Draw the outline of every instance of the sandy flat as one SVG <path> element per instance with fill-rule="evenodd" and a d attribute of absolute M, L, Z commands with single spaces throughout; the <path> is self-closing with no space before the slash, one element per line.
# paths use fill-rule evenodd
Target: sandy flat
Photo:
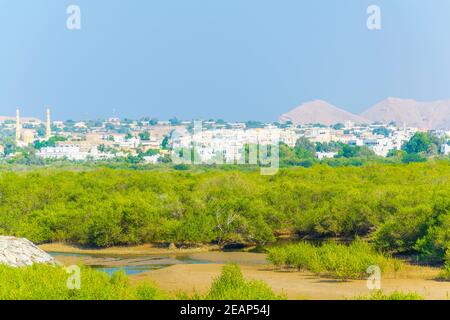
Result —
<path fill-rule="evenodd" d="M 258 265 L 262 264 L 265 265 L 269 264 L 266 258 L 266 254 L 257 253 L 241 252 L 223 252 L 212 251 L 208 252 L 202 252 L 189 254 L 190 259 L 208 261 L 212 263 L 221 264 L 225 264 L 230 262 L 241 265 L 251 264 L 254 265 Z"/>
<path fill-rule="evenodd" d="M 88 265 L 118 266 L 131 265 L 165 264 L 179 263 L 170 267 L 129 276 L 133 284 L 149 281 L 156 283 L 162 290 L 173 293 L 181 292 L 194 293 L 206 293 L 209 289 L 213 280 L 219 275 L 224 264 L 230 262 L 238 264 L 242 270 L 246 278 L 262 280 L 272 287 L 275 292 L 286 294 L 289 299 L 351 299 L 357 296 L 366 295 L 370 293 L 364 280 L 349 281 L 345 282 L 321 277 L 305 272 L 275 270 L 267 261 L 265 254 L 242 252 L 223 252 L 211 251 L 212 247 L 206 247 L 191 249 L 176 249 L 162 248 L 151 245 L 145 245 L 129 247 L 118 247 L 103 249 L 84 249 L 64 244 L 52 244 L 39 246 L 44 250 L 50 252 L 62 252 L 94 256 L 60 256 L 56 258 L 66 265 L 77 263 L 82 263 Z M 383 278 L 381 283 L 384 293 L 390 293 L 394 291 L 415 292 L 428 299 L 450 299 L 450 282 L 441 282 L 433 280 L 438 275 L 439 269 L 406 265 L 399 273 Z M 208 264 L 180 264 L 176 256 L 187 256 L 191 259 L 201 261 L 208 261 Z M 155 255 L 164 255 L 156 258 Z"/>
<path fill-rule="evenodd" d="M 245 278 L 262 280 L 272 287 L 276 293 L 285 293 L 289 299 L 312 299 L 316 300 L 333 299 L 351 299 L 357 296 L 370 294 L 365 280 L 349 281 L 345 282 L 318 277 L 308 273 L 291 271 L 274 271 L 270 265 L 241 265 Z M 190 293 L 198 292 L 202 294 L 208 291 L 212 282 L 220 273 L 223 264 L 199 264 L 187 265 L 183 264 L 135 275 L 129 277 L 134 284 L 144 281 L 151 281 L 157 284 L 163 290 L 174 293 L 182 291 Z M 382 289 L 386 294 L 395 291 L 410 292 L 415 292 L 423 296 L 427 299 L 450 299 L 450 283 L 435 281 L 422 276 L 437 273 L 434 271 L 419 271 L 420 277 L 411 279 L 412 274 L 396 279 L 382 279 Z"/>
<path fill-rule="evenodd" d="M 155 255 L 178 254 L 198 253 L 219 249 L 214 246 L 205 246 L 194 248 L 171 249 L 167 247 L 161 247 L 151 244 L 147 244 L 136 246 L 127 246 L 121 247 L 119 246 L 115 247 L 98 249 L 94 248 L 83 248 L 67 244 L 59 243 L 53 243 L 49 244 L 44 244 L 39 246 L 39 248 L 47 252 L 53 252 L 70 253 L 92 255 L 126 255 L 130 256 L 137 255 Z"/>

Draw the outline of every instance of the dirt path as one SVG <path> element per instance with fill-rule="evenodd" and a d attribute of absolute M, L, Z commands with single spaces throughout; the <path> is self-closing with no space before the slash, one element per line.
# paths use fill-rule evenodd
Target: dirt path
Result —
<path fill-rule="evenodd" d="M 357 296 L 370 294 L 364 280 L 342 282 L 330 279 L 320 278 L 308 273 L 274 271 L 269 265 L 240 265 L 246 278 L 262 280 L 269 284 L 275 292 L 280 293 L 284 292 L 290 299 L 312 299 L 316 300 L 333 299 L 351 299 Z M 134 284 L 144 281 L 153 281 L 163 290 L 174 293 L 181 291 L 191 293 L 195 292 L 204 293 L 208 290 L 213 279 L 221 273 L 222 264 L 201 264 L 197 265 L 176 265 L 163 269 L 149 272 L 129 277 Z M 450 283 L 440 282 L 426 279 L 429 275 L 437 273 L 433 270 L 418 268 L 418 278 L 414 278 L 411 272 L 398 279 L 382 279 L 382 289 L 386 294 L 394 291 L 415 292 L 423 296 L 427 299 L 450 299 Z"/>

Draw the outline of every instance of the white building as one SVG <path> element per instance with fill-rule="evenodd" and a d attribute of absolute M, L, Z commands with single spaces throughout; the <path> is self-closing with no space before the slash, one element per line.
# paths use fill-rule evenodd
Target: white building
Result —
<path fill-rule="evenodd" d="M 86 160 L 88 153 L 80 151 L 80 147 L 76 146 L 57 146 L 55 147 L 46 147 L 41 149 L 36 155 L 43 158 L 48 159 L 58 159 L 79 160 Z"/>
<path fill-rule="evenodd" d="M 322 160 L 326 158 L 333 158 L 339 153 L 335 152 L 318 152 L 317 151 L 316 156 L 319 160 Z"/>
<path fill-rule="evenodd" d="M 144 156 L 143 159 L 145 163 L 150 164 L 154 164 L 158 163 L 160 157 L 161 157 L 158 153 L 157 155 L 148 156 Z"/>
<path fill-rule="evenodd" d="M 123 156 L 123 154 L 117 155 L 112 155 L 114 154 L 100 152 L 96 146 L 92 147 L 89 151 L 82 151 L 80 146 L 74 145 L 62 145 L 64 146 L 48 147 L 42 148 L 36 155 L 39 157 L 46 159 L 63 159 L 74 160 L 78 161 L 90 159 L 95 160 L 104 160 L 113 158 L 117 156 Z"/>
<path fill-rule="evenodd" d="M 193 134 L 178 132 L 172 136 L 172 146 L 175 150 L 190 149 L 194 146 L 195 153 L 200 159 L 201 163 L 219 163 L 224 162 L 231 163 L 244 161 L 245 151 L 246 145 L 250 145 L 269 146 L 283 142 L 292 147 L 295 146 L 298 137 L 294 130 L 286 129 L 272 128 L 240 129 L 226 129 L 202 130 Z"/>
<path fill-rule="evenodd" d="M 351 139 L 353 140 L 349 140 L 348 143 L 349 145 L 354 146 L 362 146 L 364 145 L 364 141 L 361 139 Z"/>
<path fill-rule="evenodd" d="M 444 145 L 441 145 L 441 152 L 442 154 L 448 156 L 446 155 L 450 155 L 450 145 L 446 144 L 442 144 Z"/>

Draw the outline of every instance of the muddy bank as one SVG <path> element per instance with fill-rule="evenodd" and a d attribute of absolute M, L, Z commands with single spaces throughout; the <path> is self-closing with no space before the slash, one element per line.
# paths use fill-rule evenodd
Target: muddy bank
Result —
<path fill-rule="evenodd" d="M 55 252 L 76 254 L 95 255 L 126 255 L 130 256 L 135 255 L 150 255 L 185 254 L 207 252 L 216 250 L 220 250 L 218 246 L 210 245 L 205 245 L 200 247 L 184 248 L 177 248 L 172 246 L 166 245 L 147 244 L 135 246 L 129 246 L 105 248 L 85 248 L 73 245 L 58 243 L 52 243 L 50 244 L 44 244 L 39 246 L 40 249 L 50 253 Z"/>
<path fill-rule="evenodd" d="M 264 280 L 275 292 L 286 294 L 289 299 L 312 299 L 316 300 L 345 299 L 352 299 L 357 296 L 370 294 L 365 280 L 359 280 L 343 282 L 336 280 L 318 277 L 306 272 L 276 271 L 269 265 L 240 265 L 246 278 L 251 279 Z M 130 277 L 131 281 L 135 284 L 145 281 L 151 281 L 157 284 L 161 289 L 173 293 L 182 291 L 190 293 L 206 293 L 209 289 L 214 278 L 218 277 L 224 264 L 201 264 L 199 265 L 176 265 L 162 269 L 144 273 Z M 410 267 L 396 278 L 382 279 L 382 288 L 386 294 L 394 291 L 415 292 L 428 299 L 447 299 L 450 295 L 450 284 L 431 280 L 439 271 L 429 268 Z"/>
<path fill-rule="evenodd" d="M 196 253 L 189 254 L 189 257 L 196 260 L 203 260 L 212 263 L 220 264 L 233 263 L 240 265 L 266 265 L 270 264 L 266 258 L 266 254 L 257 253 L 241 252 L 225 252 L 212 251 L 208 252 L 204 252 Z"/>
<path fill-rule="evenodd" d="M 162 290 L 173 293 L 183 292 L 190 293 L 206 293 L 209 289 L 214 278 L 218 277 L 222 267 L 227 263 L 235 263 L 239 265 L 246 278 L 262 280 L 272 287 L 275 292 L 286 294 L 289 299 L 311 299 L 318 300 L 341 299 L 352 299 L 358 296 L 370 294 L 365 280 L 346 281 L 346 282 L 320 277 L 307 272 L 299 272 L 291 270 L 276 270 L 267 260 L 265 254 L 244 252 L 223 252 L 214 247 L 206 247 L 185 249 L 163 248 L 152 245 L 146 245 L 130 247 L 118 247 L 103 249 L 85 249 L 63 244 L 40 245 L 43 250 L 50 252 L 67 252 L 56 256 L 57 260 L 66 265 L 81 263 L 90 266 L 102 266 L 106 268 L 111 268 L 111 272 L 124 268 L 133 267 L 137 268 L 146 267 L 147 269 L 132 270 L 130 279 L 133 284 L 150 281 L 159 286 Z M 428 299 L 450 299 L 450 283 L 433 280 L 439 274 L 439 269 L 405 264 L 404 268 L 393 275 L 383 277 L 381 283 L 384 293 L 390 293 L 394 291 L 415 292 Z"/>
<path fill-rule="evenodd" d="M 178 264 L 188 264 L 181 258 L 175 255 L 163 256 L 139 256 L 133 257 L 117 256 L 115 257 L 109 256 L 71 255 L 58 255 L 54 255 L 54 258 L 65 266 L 75 265 L 96 266 L 115 268 L 125 268 L 131 266 L 159 266 L 163 267 Z"/>
<path fill-rule="evenodd" d="M 108 255 L 104 254 L 100 255 L 80 253 L 68 253 L 55 252 L 51 253 L 56 260 L 65 266 L 76 265 L 80 265 L 90 266 L 107 272 L 111 274 L 116 271 L 123 270 L 128 274 L 135 274 L 164 268 L 180 264 L 206 264 L 213 263 L 218 264 L 235 263 L 239 265 L 263 265 L 268 264 L 265 254 L 260 254 L 241 252 L 207 252 L 167 254 L 132 255 L 128 253 L 125 255 Z"/>

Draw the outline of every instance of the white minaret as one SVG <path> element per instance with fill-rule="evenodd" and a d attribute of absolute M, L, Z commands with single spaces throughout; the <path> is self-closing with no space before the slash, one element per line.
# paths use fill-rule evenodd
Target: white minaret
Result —
<path fill-rule="evenodd" d="M 16 142 L 20 141 L 21 137 L 21 130 L 20 115 L 20 111 L 18 107 L 16 110 Z"/>
<path fill-rule="evenodd" d="M 51 129 L 51 115 L 50 110 L 51 109 L 47 108 L 46 115 L 46 139 L 48 139 L 50 138 L 52 134 Z"/>

